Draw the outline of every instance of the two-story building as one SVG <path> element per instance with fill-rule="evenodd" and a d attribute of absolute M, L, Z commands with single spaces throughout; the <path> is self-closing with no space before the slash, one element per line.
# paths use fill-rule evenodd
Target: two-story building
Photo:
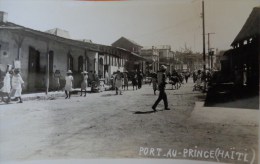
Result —
<path fill-rule="evenodd" d="M 129 51 L 133 54 L 132 55 L 137 57 L 139 59 L 137 60 L 133 60 L 129 63 L 128 61 L 126 68 L 127 66 L 127 70 L 131 72 L 132 71 L 141 70 L 141 72 L 145 73 L 146 64 L 145 59 L 141 57 L 141 59 L 139 56 L 141 53 L 142 46 L 137 43 L 136 42 L 124 37 L 121 37 L 113 43 L 111 45 L 114 47 L 116 47 L 124 51 Z"/>
<path fill-rule="evenodd" d="M 141 50 L 141 56 L 146 59 L 146 72 L 157 72 L 159 69 L 159 52 L 157 48 L 153 46 L 151 47 L 146 46 L 148 47 L 143 47 Z"/>
<path fill-rule="evenodd" d="M 158 48 L 159 54 L 159 61 L 160 65 L 164 65 L 167 66 L 167 70 L 168 72 L 172 72 L 173 68 L 174 58 L 174 54 L 171 50 L 171 46 L 169 45 L 159 45 L 154 47 L 156 47 L 157 50 Z"/>

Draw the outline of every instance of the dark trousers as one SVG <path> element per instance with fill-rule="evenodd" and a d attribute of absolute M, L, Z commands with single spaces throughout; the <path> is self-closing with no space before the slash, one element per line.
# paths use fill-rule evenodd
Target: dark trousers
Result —
<path fill-rule="evenodd" d="M 154 105 L 153 104 L 153 108 L 156 108 L 160 101 L 163 100 L 164 101 L 164 105 L 165 109 L 169 107 L 168 106 L 167 96 L 164 89 L 162 90 L 160 90 L 159 96 Z"/>
<path fill-rule="evenodd" d="M 140 79 L 138 79 L 138 88 L 140 89 L 142 86 L 142 80 Z"/>

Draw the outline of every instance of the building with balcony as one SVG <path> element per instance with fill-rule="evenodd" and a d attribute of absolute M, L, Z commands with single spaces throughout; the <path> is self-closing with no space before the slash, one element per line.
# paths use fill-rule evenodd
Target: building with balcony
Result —
<path fill-rule="evenodd" d="M 151 47 L 143 47 L 141 51 L 141 56 L 146 59 L 146 72 L 148 73 L 153 72 L 157 72 L 159 69 L 159 53 L 158 49 L 155 49 L 157 48 L 153 46 Z"/>
<path fill-rule="evenodd" d="M 172 72 L 172 71 L 174 67 L 173 62 L 174 64 L 174 54 L 171 50 L 171 46 L 169 45 L 157 45 L 159 46 L 155 46 L 159 53 L 159 61 L 160 65 L 165 65 L 167 68 L 167 72 Z"/>

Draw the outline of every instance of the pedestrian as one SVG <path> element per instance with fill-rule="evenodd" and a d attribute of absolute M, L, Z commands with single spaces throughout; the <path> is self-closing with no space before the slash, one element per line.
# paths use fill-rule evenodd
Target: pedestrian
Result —
<path fill-rule="evenodd" d="M 97 75 L 96 71 L 94 71 L 93 78 L 93 80 L 91 84 L 91 92 L 99 92 L 100 81 L 99 80 L 98 73 Z"/>
<path fill-rule="evenodd" d="M 118 91 L 121 96 L 122 94 L 122 79 L 123 81 L 122 75 L 120 71 L 121 70 L 117 70 L 117 72 L 115 76 L 115 81 L 116 95 L 118 95 Z"/>
<path fill-rule="evenodd" d="M 202 75 L 203 77 L 202 72 L 201 70 L 198 70 L 196 76 L 196 81 L 194 86 L 193 91 L 196 90 L 202 90 L 203 89 L 202 86 L 203 79 Z"/>
<path fill-rule="evenodd" d="M 136 85 L 138 85 L 137 80 L 137 75 L 134 71 L 131 77 L 132 84 L 133 88 L 133 91 L 136 87 L 136 91 L 138 86 Z"/>
<path fill-rule="evenodd" d="M 160 101 L 163 100 L 164 102 L 164 109 L 166 110 L 170 110 L 170 108 L 168 108 L 168 103 L 167 96 L 165 90 L 165 85 L 167 84 L 166 81 L 166 75 L 165 73 L 167 68 L 165 68 L 167 67 L 163 65 L 160 67 L 160 71 L 157 74 L 158 85 L 159 89 L 160 93 L 159 91 L 159 96 L 158 98 L 152 107 L 153 110 L 156 111 L 156 108 Z"/>
<path fill-rule="evenodd" d="M 128 91 L 128 74 L 126 70 L 123 74 L 123 87 L 125 91 L 125 89 L 126 87 Z"/>
<path fill-rule="evenodd" d="M 153 86 L 154 95 L 156 95 L 157 85 L 157 74 L 156 73 L 152 73 L 151 76 L 151 82 Z"/>
<path fill-rule="evenodd" d="M 245 63 L 243 66 L 243 86 L 246 86 L 247 84 L 247 66 Z"/>
<path fill-rule="evenodd" d="M 5 103 L 9 103 L 11 100 L 10 96 L 11 88 L 11 77 L 13 73 L 13 72 L 11 69 L 10 71 L 11 65 L 7 65 L 6 73 L 3 80 L 3 85 L 1 89 L 0 88 L 2 101 L 7 102 Z M 6 96 L 8 99 L 5 101 L 3 97 Z"/>
<path fill-rule="evenodd" d="M 70 70 L 68 70 L 67 75 L 65 78 L 65 92 L 66 96 L 65 99 L 69 98 L 70 100 L 71 94 L 71 93 L 73 85 L 73 80 L 74 80 L 72 75 L 72 71 Z"/>
<path fill-rule="evenodd" d="M 89 72 L 84 71 L 81 73 L 83 77 L 83 79 L 81 83 L 81 92 L 80 96 L 82 96 L 82 95 L 83 89 L 85 93 L 84 97 L 86 97 L 86 95 L 88 84 L 88 77 L 87 73 Z"/>
<path fill-rule="evenodd" d="M 109 75 L 107 70 L 105 73 L 105 84 L 108 85 L 109 85 Z"/>
<path fill-rule="evenodd" d="M 11 97 L 15 97 L 15 99 L 19 99 L 19 102 L 17 103 L 23 103 L 21 96 L 22 94 L 22 89 L 24 86 L 24 82 L 20 74 L 20 70 L 17 68 L 15 69 L 14 70 L 14 74 L 12 78 L 12 86 Z"/>
<path fill-rule="evenodd" d="M 190 76 L 189 72 L 186 72 L 185 74 L 185 78 L 186 84 L 188 81 L 188 79 Z"/>
<path fill-rule="evenodd" d="M 54 90 L 59 91 L 60 89 L 60 76 L 61 78 L 60 70 L 56 70 L 54 73 Z"/>
<path fill-rule="evenodd" d="M 193 83 L 195 83 L 197 79 L 197 75 L 195 71 L 194 71 L 192 76 L 193 78 Z"/>
<path fill-rule="evenodd" d="M 92 84 L 93 79 L 94 81 L 94 75 L 92 70 L 91 70 L 88 75 L 88 85 L 91 86 Z"/>
<path fill-rule="evenodd" d="M 138 89 L 141 89 L 142 85 L 142 84 L 143 75 L 140 69 L 137 73 L 138 87 Z"/>

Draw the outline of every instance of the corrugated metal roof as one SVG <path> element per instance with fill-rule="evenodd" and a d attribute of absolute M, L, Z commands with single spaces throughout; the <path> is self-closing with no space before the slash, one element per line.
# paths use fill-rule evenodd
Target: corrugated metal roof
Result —
<path fill-rule="evenodd" d="M 260 35 L 260 6 L 254 8 L 246 21 L 244 25 L 234 40 L 231 45 L 232 46 L 240 42 L 251 38 L 252 37 L 256 37 L 254 36 Z"/>

